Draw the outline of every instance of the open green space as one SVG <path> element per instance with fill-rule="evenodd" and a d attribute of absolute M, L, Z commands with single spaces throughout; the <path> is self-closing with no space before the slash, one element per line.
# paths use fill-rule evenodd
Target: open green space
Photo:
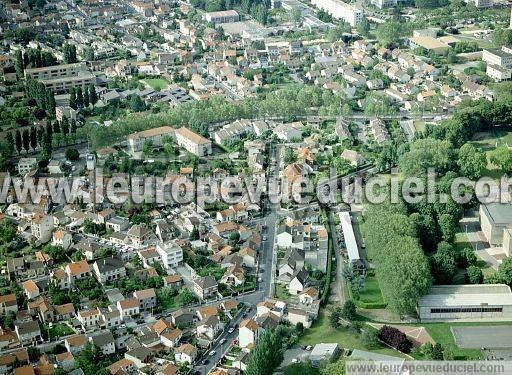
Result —
<path fill-rule="evenodd" d="M 364 308 L 372 308 L 372 306 L 377 306 L 381 309 L 385 304 L 385 302 L 377 280 L 376 276 L 372 275 L 368 275 L 365 279 L 364 286 L 363 290 L 359 293 L 359 298 L 355 301 L 357 306 Z"/>
<path fill-rule="evenodd" d="M 358 349 L 405 358 L 405 355 L 393 349 L 383 346 L 379 348 L 369 350 L 363 345 L 359 334 L 350 329 L 342 327 L 338 329 L 332 328 L 329 323 L 329 313 L 327 309 L 322 309 L 319 314 L 319 316 L 311 328 L 305 330 L 304 334 L 300 337 L 299 342 L 300 345 L 315 345 L 319 343 L 338 343 L 342 348 L 351 349 Z"/>
<path fill-rule="evenodd" d="M 169 84 L 167 80 L 163 78 L 159 77 L 160 78 L 154 78 L 144 79 L 144 82 L 152 88 L 158 91 L 163 90 L 168 88 Z"/>
<path fill-rule="evenodd" d="M 470 142 L 484 152 L 485 152 L 489 160 L 489 153 L 501 146 L 512 146 L 512 132 L 503 130 L 497 130 L 495 131 L 478 133 L 475 138 Z M 495 168 L 492 164 L 488 163 L 486 168 L 483 173 L 484 176 L 490 177 L 494 179 L 498 179 L 502 177 L 502 172 Z"/>

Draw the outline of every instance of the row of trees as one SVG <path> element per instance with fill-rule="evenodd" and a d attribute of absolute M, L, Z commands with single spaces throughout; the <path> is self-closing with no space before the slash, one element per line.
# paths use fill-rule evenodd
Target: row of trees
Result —
<path fill-rule="evenodd" d="M 26 97 L 30 99 L 34 99 L 36 102 L 38 107 L 44 110 L 49 116 L 53 117 L 55 113 L 56 103 L 54 94 L 51 90 L 47 89 L 43 83 L 35 80 L 30 79 L 26 81 L 25 89 Z"/>
<path fill-rule="evenodd" d="M 98 97 L 95 89 L 92 83 L 83 88 L 79 85 L 77 88 L 73 87 L 70 90 L 70 95 L 69 106 L 76 110 L 79 108 L 86 108 L 97 103 Z"/>
<path fill-rule="evenodd" d="M 423 251 L 416 236 L 416 230 L 404 204 L 395 204 L 386 203 L 378 205 L 371 205 L 366 208 L 364 225 L 367 250 L 368 255 L 376 266 L 376 274 L 384 297 L 390 309 L 401 314 L 409 314 L 415 312 L 418 299 L 429 291 L 432 281 L 428 260 Z"/>
<path fill-rule="evenodd" d="M 17 130 L 14 132 L 7 133 L 6 138 L 7 144 L 12 146 L 12 151 L 15 150 L 19 155 L 23 150 L 27 152 L 31 150 L 36 150 L 39 146 L 41 149 L 41 159 L 46 160 L 50 158 L 52 150 L 52 141 L 57 133 L 63 136 L 70 134 L 76 133 L 76 121 L 74 120 L 70 121 L 64 116 L 61 122 L 56 121 L 54 122 L 49 121 L 46 126 L 42 126 L 37 128 L 34 126 L 21 130 Z"/>
<path fill-rule="evenodd" d="M 17 76 L 20 80 L 24 75 L 24 70 L 27 68 L 37 68 L 55 65 L 57 64 L 57 60 L 55 56 L 50 52 L 41 50 L 41 48 L 27 48 L 24 52 L 20 49 L 15 52 L 14 59 L 14 64 Z"/>
<path fill-rule="evenodd" d="M 76 46 L 71 44 L 64 44 L 63 49 L 64 59 L 65 63 L 69 64 L 78 62 L 77 55 Z"/>

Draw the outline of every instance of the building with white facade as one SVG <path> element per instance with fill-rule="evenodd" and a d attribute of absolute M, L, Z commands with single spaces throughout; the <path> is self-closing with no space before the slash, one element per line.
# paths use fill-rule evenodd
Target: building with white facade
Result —
<path fill-rule="evenodd" d="M 348 23 L 352 26 L 356 26 L 363 18 L 363 10 L 351 4 L 348 4 L 340 0 L 312 0 L 311 4 L 327 12 L 334 18 L 338 19 L 342 19 Z"/>
<path fill-rule="evenodd" d="M 157 243 L 156 250 L 160 257 L 162 261 L 164 268 L 169 269 L 176 268 L 183 260 L 183 252 L 182 248 L 173 241 L 169 241 L 165 243 Z"/>
<path fill-rule="evenodd" d="M 204 15 L 204 19 L 208 22 L 213 22 L 211 23 L 218 24 L 235 22 L 239 21 L 239 13 L 234 10 L 224 10 L 226 11 L 209 12 Z"/>
<path fill-rule="evenodd" d="M 509 286 L 502 284 L 484 284 L 480 285 L 447 285 L 433 286 L 429 294 L 420 298 L 417 309 L 419 317 L 423 321 L 449 320 L 472 321 L 479 321 L 510 320 L 512 317 L 512 294 Z"/>
<path fill-rule="evenodd" d="M 212 143 L 211 141 L 192 131 L 187 128 L 183 127 L 175 131 L 176 142 L 179 146 L 184 148 L 195 155 L 200 157 L 208 155 L 212 153 Z"/>

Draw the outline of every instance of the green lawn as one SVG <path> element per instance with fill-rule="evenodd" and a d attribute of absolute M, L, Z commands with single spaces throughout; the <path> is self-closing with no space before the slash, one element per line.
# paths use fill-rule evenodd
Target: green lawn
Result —
<path fill-rule="evenodd" d="M 385 302 L 377 280 L 376 276 L 372 275 L 367 275 L 365 279 L 364 288 L 360 293 L 359 298 L 356 302 L 360 307 L 367 308 L 372 308 L 367 304 L 384 304 Z M 381 309 L 383 306 L 380 306 Z"/>
<path fill-rule="evenodd" d="M 64 336 L 69 335 L 74 333 L 74 332 L 70 327 L 65 324 L 61 323 L 54 323 L 50 329 L 48 325 L 45 325 L 47 324 L 41 325 L 41 332 L 44 338 L 48 340 L 48 334 L 49 332 L 51 338 L 54 339 Z"/>
<path fill-rule="evenodd" d="M 489 132 L 480 133 L 470 142 L 475 146 L 486 153 L 487 156 L 492 151 L 497 147 L 502 146 L 512 146 L 512 132 L 501 130 Z M 490 177 L 494 179 L 499 179 L 502 177 L 503 173 L 494 167 L 492 164 L 489 163 L 483 173 L 484 176 Z"/>
<path fill-rule="evenodd" d="M 279 300 L 285 301 L 289 300 L 291 295 L 289 294 L 287 289 L 282 285 L 280 284 L 276 284 L 275 287 L 275 298 Z"/>
<path fill-rule="evenodd" d="M 299 342 L 300 345 L 314 345 L 320 343 L 338 343 L 342 348 L 351 349 L 358 349 L 363 350 L 400 357 L 405 357 L 403 354 L 393 349 L 383 346 L 377 349 L 368 350 L 362 343 L 359 335 L 346 328 L 333 329 L 329 324 L 328 312 L 324 309 L 322 309 L 317 320 L 311 328 L 305 330 L 304 334 L 300 337 Z"/>
<path fill-rule="evenodd" d="M 159 77 L 161 78 L 155 78 L 145 79 L 144 82 L 149 85 L 153 89 L 158 91 L 163 90 L 168 88 L 169 84 L 167 80 L 163 78 Z"/>

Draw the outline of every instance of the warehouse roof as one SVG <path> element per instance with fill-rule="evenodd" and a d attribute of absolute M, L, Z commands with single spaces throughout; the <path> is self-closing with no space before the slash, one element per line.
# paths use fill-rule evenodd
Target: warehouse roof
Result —
<path fill-rule="evenodd" d="M 423 296 L 419 301 L 419 306 L 484 306 L 489 305 L 491 306 L 512 305 L 512 293 L 508 285 L 500 284 L 491 285 L 486 283 L 485 285 L 460 285 L 456 286 L 448 285 L 434 286 L 428 295 Z"/>

